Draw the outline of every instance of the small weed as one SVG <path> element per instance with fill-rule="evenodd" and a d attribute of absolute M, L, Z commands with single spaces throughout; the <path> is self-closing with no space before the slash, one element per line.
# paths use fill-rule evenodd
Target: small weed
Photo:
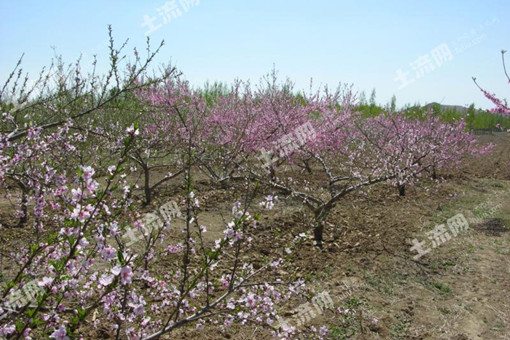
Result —
<path fill-rule="evenodd" d="M 354 309 L 358 308 L 361 304 L 361 302 L 357 297 L 353 296 L 354 297 L 349 298 L 345 304 L 348 309 Z"/>
<path fill-rule="evenodd" d="M 338 326 L 332 326 L 330 329 L 330 333 L 331 339 L 338 340 L 344 340 L 350 338 L 355 335 L 355 330 Z"/>
<path fill-rule="evenodd" d="M 443 314 L 447 315 L 451 313 L 451 312 L 448 308 L 444 307 L 439 307 L 438 310 Z"/>
<path fill-rule="evenodd" d="M 505 327 L 504 323 L 503 323 L 499 321 L 498 321 L 494 323 L 494 328 L 499 329 L 504 329 Z"/>
<path fill-rule="evenodd" d="M 474 245 L 470 243 L 468 247 L 468 252 L 471 253 L 475 253 L 476 251 L 476 249 Z"/>
<path fill-rule="evenodd" d="M 456 264 L 456 263 L 450 260 L 447 260 L 443 262 L 442 266 L 445 267 L 455 266 Z"/>
<path fill-rule="evenodd" d="M 399 338 L 403 338 L 406 332 L 408 324 L 408 320 L 402 317 L 397 315 L 396 317 L 398 321 L 398 323 L 393 326 L 391 335 L 392 334 L 395 337 Z"/>
<path fill-rule="evenodd" d="M 330 265 L 326 267 L 323 272 L 318 273 L 317 276 L 318 279 L 330 279 L 334 271 L 334 267 Z"/>
<path fill-rule="evenodd" d="M 379 290 L 379 285 L 380 281 L 377 278 L 377 277 L 367 274 L 364 276 L 364 280 L 374 288 L 378 290 Z"/>
<path fill-rule="evenodd" d="M 448 295 L 452 295 L 453 293 L 452 288 L 447 285 L 443 283 L 439 282 L 432 282 L 431 285 L 435 288 L 439 290 L 441 294 Z"/>

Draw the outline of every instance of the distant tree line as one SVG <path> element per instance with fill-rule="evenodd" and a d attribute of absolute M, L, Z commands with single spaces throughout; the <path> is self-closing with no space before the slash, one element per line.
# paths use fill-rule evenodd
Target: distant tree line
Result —
<path fill-rule="evenodd" d="M 395 94 L 392 96 L 390 101 L 383 106 L 376 103 L 376 90 L 373 89 L 368 100 L 364 91 L 359 94 L 358 101 L 357 110 L 363 112 L 364 116 L 369 117 L 377 116 L 383 112 L 389 112 L 402 111 L 408 116 L 417 118 L 424 117 L 428 111 L 432 111 L 435 115 L 440 116 L 443 121 L 448 122 L 452 122 L 465 117 L 467 129 L 474 130 L 507 131 L 510 127 L 510 117 L 495 114 L 486 110 L 476 108 L 474 103 L 465 108 L 442 105 L 438 103 L 432 103 L 427 105 L 413 104 L 415 105 L 407 104 L 397 109 Z"/>

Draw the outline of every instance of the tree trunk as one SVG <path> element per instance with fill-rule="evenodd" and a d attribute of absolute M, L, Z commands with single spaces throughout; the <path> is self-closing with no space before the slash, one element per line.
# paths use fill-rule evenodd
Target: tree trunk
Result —
<path fill-rule="evenodd" d="M 227 177 L 223 177 L 225 178 L 219 179 L 218 183 L 219 182 L 221 189 L 225 190 L 228 189 L 229 182 L 229 178 Z"/>
<path fill-rule="evenodd" d="M 148 167 L 144 166 L 143 168 L 144 174 L 144 188 L 145 200 L 144 204 L 147 205 L 148 205 L 151 203 L 152 199 L 152 191 L 150 185 L 150 172 Z"/>
<path fill-rule="evenodd" d="M 406 189 L 405 184 L 399 184 L 398 187 L 399 192 L 399 196 L 405 196 L 405 193 Z"/>
<path fill-rule="evenodd" d="M 319 222 L 316 222 L 314 230 L 314 237 L 316 244 L 319 248 L 322 248 L 323 240 L 323 236 L 324 226 L 323 222 L 317 221 Z"/>
<path fill-rule="evenodd" d="M 24 216 L 21 216 L 17 226 L 15 227 L 24 227 L 28 221 L 28 211 L 27 202 L 28 204 L 27 195 L 27 191 L 28 191 L 24 185 L 23 184 L 22 195 L 21 208 L 23 215 Z"/>
<path fill-rule="evenodd" d="M 306 160 L 304 160 L 303 163 L 306 170 L 308 174 L 312 174 L 312 171 L 308 161 Z"/>
<path fill-rule="evenodd" d="M 20 208 L 22 215 L 19 219 L 18 224 L 14 225 L 8 227 L 17 228 L 21 228 L 25 226 L 27 224 L 28 220 L 28 187 L 20 180 L 16 178 L 12 177 L 8 176 L 13 179 L 21 190 L 21 204 Z"/>
<path fill-rule="evenodd" d="M 276 174 L 275 169 L 273 165 L 271 165 L 269 169 L 270 173 L 269 175 L 271 180 L 271 181 L 275 181 L 276 179 Z"/>
<path fill-rule="evenodd" d="M 325 207 L 323 207 L 315 211 L 314 226 L 314 239 L 316 243 L 316 245 L 320 248 L 322 248 L 323 244 L 323 235 L 325 223 L 326 218 L 330 210 Z"/>

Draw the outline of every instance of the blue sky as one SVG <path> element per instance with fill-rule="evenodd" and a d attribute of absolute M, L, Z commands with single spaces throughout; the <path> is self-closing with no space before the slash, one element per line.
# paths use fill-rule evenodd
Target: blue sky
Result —
<path fill-rule="evenodd" d="M 510 99 L 510 89 L 502 70 L 500 49 L 510 49 L 510 24 L 507 17 L 510 12 L 510 0 L 465 1 L 392 0 L 326 1 L 288 1 L 268 0 L 246 1 L 199 0 L 151 1 L 105 0 L 70 1 L 0 0 L 0 45 L 3 51 L 0 55 L 0 81 L 4 81 L 20 55 L 25 52 L 23 68 L 35 76 L 43 66 L 50 64 L 55 48 L 65 61 L 71 62 L 83 54 L 84 69 L 94 53 L 98 54 L 102 71 L 107 68 L 107 25 L 112 24 L 117 44 L 129 38 L 129 47 L 143 50 L 149 26 L 142 26 L 146 15 L 156 27 L 149 35 L 154 45 L 164 39 L 166 43 L 155 64 L 173 62 L 193 84 L 200 86 L 206 81 L 231 82 L 234 78 L 249 79 L 255 83 L 275 66 L 282 78 L 288 78 L 295 82 L 298 89 L 307 89 L 311 78 L 315 84 L 335 87 L 339 82 L 353 84 L 355 89 L 369 94 L 375 87 L 378 103 L 385 104 L 395 93 L 398 105 L 437 101 L 446 104 L 465 105 L 474 102 L 479 108 L 491 107 L 470 79 L 475 75 L 481 85 L 501 96 Z M 398 72 L 408 79 L 395 80 Z"/>

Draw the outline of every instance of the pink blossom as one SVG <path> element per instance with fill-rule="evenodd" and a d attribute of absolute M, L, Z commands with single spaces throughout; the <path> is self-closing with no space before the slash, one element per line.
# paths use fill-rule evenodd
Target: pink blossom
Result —
<path fill-rule="evenodd" d="M 133 313 L 138 316 L 146 314 L 145 313 L 144 304 L 130 304 L 130 307 L 133 308 Z"/>
<path fill-rule="evenodd" d="M 1 327 L 0 330 L 0 336 L 5 336 L 14 333 L 16 329 L 14 325 L 10 324 L 11 325 L 6 325 Z"/>
<path fill-rule="evenodd" d="M 70 216 L 72 219 L 77 220 L 82 223 L 86 220 L 91 217 L 91 211 L 93 211 L 93 207 L 90 204 L 85 207 L 83 207 L 79 204 L 77 204 Z"/>
<path fill-rule="evenodd" d="M 115 267 L 110 270 L 110 271 L 113 275 L 117 276 L 119 275 L 121 271 L 121 267 L 119 266 L 115 266 Z"/>
<path fill-rule="evenodd" d="M 91 193 L 95 192 L 97 189 L 99 185 L 97 181 L 93 180 L 89 180 L 88 182 L 87 180 L 87 190 Z"/>
<path fill-rule="evenodd" d="M 51 337 L 57 340 L 69 340 L 69 337 L 65 335 L 67 334 L 66 327 L 63 325 L 61 325 L 60 328 L 56 329 L 51 335 Z"/>
<path fill-rule="evenodd" d="M 134 125 L 132 125 L 127 128 L 126 129 L 126 134 L 127 134 L 131 136 L 138 136 L 139 134 L 139 130 L 134 128 Z"/>
<path fill-rule="evenodd" d="M 329 331 L 327 327 L 325 326 L 321 326 L 319 330 L 319 334 L 324 337 L 329 335 Z"/>
<path fill-rule="evenodd" d="M 38 282 L 38 284 L 37 285 L 41 287 L 47 287 L 51 286 L 52 283 L 54 279 L 49 277 L 43 277 L 42 281 Z"/>
<path fill-rule="evenodd" d="M 94 175 L 95 171 L 91 166 L 84 166 L 86 167 L 81 167 L 81 169 L 83 173 L 82 175 L 85 181 L 89 181 L 92 177 Z"/>
<path fill-rule="evenodd" d="M 109 245 L 105 247 L 104 247 L 101 252 L 101 257 L 105 260 L 111 260 L 115 258 L 116 258 L 117 252 L 117 250 Z"/>
<path fill-rule="evenodd" d="M 113 281 L 113 275 L 104 274 L 103 273 L 99 279 L 99 283 L 103 286 L 107 286 L 110 285 Z"/>
<path fill-rule="evenodd" d="M 73 201 L 79 201 L 82 197 L 82 192 L 80 188 L 76 188 L 78 189 L 73 189 L 71 190 L 72 196 Z"/>
<path fill-rule="evenodd" d="M 126 285 L 131 284 L 133 275 L 132 270 L 130 266 L 126 266 L 122 268 L 120 272 L 121 278 L 120 280 L 123 285 Z"/>

